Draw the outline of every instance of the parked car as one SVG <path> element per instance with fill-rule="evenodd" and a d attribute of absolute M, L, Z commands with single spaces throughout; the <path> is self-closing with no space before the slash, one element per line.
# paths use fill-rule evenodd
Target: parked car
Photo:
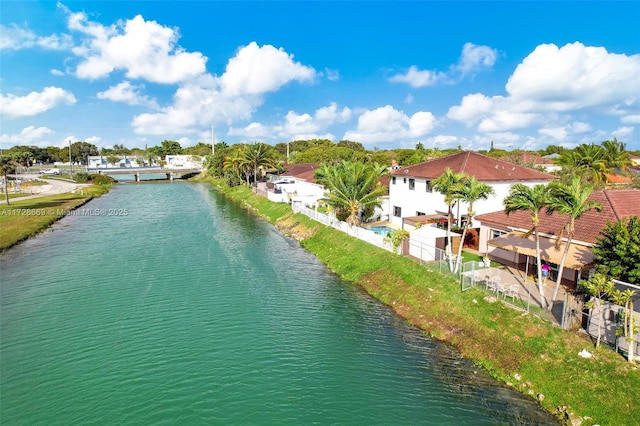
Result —
<path fill-rule="evenodd" d="M 40 171 L 40 174 L 44 174 L 59 175 L 60 173 L 59 169 L 46 169 Z"/>

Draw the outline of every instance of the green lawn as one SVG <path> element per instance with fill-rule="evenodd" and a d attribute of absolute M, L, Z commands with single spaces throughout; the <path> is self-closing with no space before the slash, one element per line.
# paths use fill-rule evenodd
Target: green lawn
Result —
<path fill-rule="evenodd" d="M 10 205 L 0 204 L 0 251 L 8 248 L 27 238 L 40 232 L 45 229 L 65 215 L 65 213 L 84 204 L 93 198 L 108 192 L 108 186 L 93 185 L 75 193 L 60 194 L 24 200 L 16 199 L 12 201 Z"/>

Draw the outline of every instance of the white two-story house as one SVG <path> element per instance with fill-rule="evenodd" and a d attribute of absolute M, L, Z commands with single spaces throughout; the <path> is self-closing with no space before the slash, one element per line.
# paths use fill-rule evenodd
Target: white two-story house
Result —
<path fill-rule="evenodd" d="M 511 185 L 521 183 L 531 187 L 537 184 L 547 184 L 555 178 L 553 175 L 484 155 L 471 151 L 462 151 L 451 155 L 391 171 L 391 180 L 389 186 L 389 200 L 390 222 L 399 227 L 420 222 L 420 216 L 426 216 L 425 222 L 442 220 L 448 214 L 448 207 L 442 194 L 433 190 L 431 181 L 440 176 L 449 168 L 455 173 L 463 173 L 491 186 L 495 193 L 486 200 L 480 200 L 474 203 L 475 214 L 480 214 L 503 210 L 503 200 L 509 193 Z M 453 214 L 458 223 L 465 222 L 468 208 L 466 203 L 458 202 L 454 207 Z"/>

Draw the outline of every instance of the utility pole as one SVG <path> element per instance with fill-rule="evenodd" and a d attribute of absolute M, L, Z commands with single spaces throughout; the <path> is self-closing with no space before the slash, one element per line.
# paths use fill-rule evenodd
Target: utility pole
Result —
<path fill-rule="evenodd" d="M 212 137 L 212 156 L 216 155 L 215 154 L 215 137 L 214 128 L 212 125 L 212 131 L 211 129 Z"/>
<path fill-rule="evenodd" d="M 72 175 L 73 168 L 72 165 L 71 145 L 71 139 L 69 139 L 69 156 L 70 170 L 70 174 L 69 176 L 70 180 L 73 180 Z"/>

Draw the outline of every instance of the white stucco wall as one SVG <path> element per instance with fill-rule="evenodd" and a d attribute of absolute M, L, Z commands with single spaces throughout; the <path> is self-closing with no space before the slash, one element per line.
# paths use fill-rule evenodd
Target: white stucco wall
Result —
<path fill-rule="evenodd" d="M 389 212 L 390 222 L 399 226 L 402 225 L 402 217 L 416 216 L 418 212 L 426 214 L 446 213 L 448 208 L 441 193 L 435 191 L 427 192 L 426 187 L 426 178 L 415 178 L 414 190 L 409 189 L 409 183 L 410 177 L 396 176 L 395 185 L 391 178 L 389 194 Z M 474 210 L 476 215 L 503 210 L 503 200 L 509 194 L 510 186 L 517 182 L 490 182 L 489 184 L 496 192 L 486 200 L 480 200 L 474 203 Z M 459 201 L 454 208 L 454 216 L 458 218 L 467 214 L 468 204 Z M 529 181 L 525 182 L 519 182 L 531 187 L 537 184 L 545 184 L 549 181 Z M 394 216 L 394 210 L 396 206 L 401 208 L 401 217 Z"/>

